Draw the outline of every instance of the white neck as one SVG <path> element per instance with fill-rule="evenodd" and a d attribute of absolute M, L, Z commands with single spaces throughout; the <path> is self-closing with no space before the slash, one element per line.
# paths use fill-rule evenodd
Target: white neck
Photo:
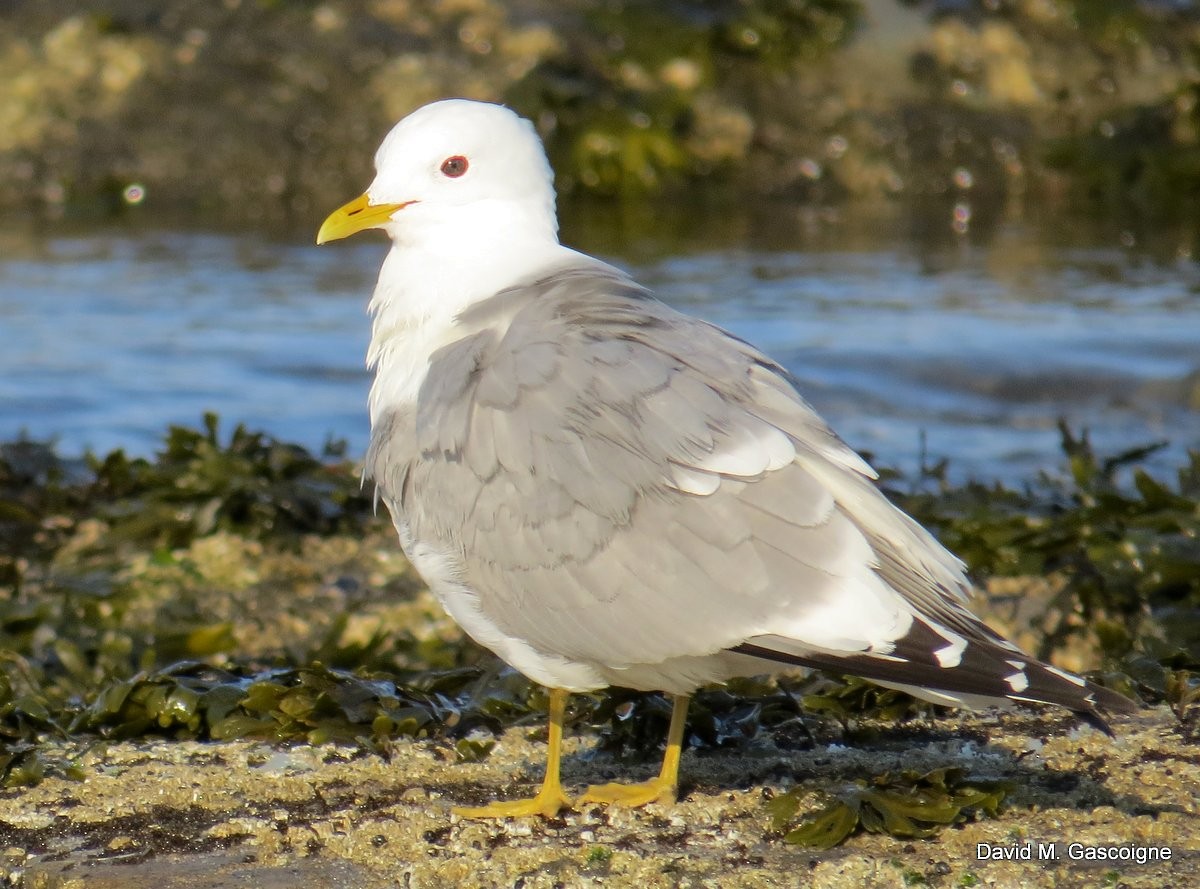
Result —
<path fill-rule="evenodd" d="M 366 363 L 376 371 L 369 399 L 372 426 L 388 409 L 415 403 L 433 352 L 456 339 L 455 319 L 466 307 L 530 276 L 534 271 L 561 266 L 580 255 L 558 243 L 551 218 L 548 225 L 531 225 L 528 219 L 515 220 L 512 206 L 481 209 L 477 203 L 469 213 L 456 213 L 442 220 L 423 213 L 421 220 L 405 218 L 420 205 L 407 208 L 388 229 L 394 244 L 385 258 L 369 308 L 373 321 Z"/>

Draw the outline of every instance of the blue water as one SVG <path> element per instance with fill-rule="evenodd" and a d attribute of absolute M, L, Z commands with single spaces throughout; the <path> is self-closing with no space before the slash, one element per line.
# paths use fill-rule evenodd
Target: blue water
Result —
<path fill-rule="evenodd" d="M 1017 480 L 1059 465 L 1057 418 L 1090 430 L 1097 447 L 1109 451 L 1165 438 L 1171 444 L 1157 464 L 1169 468 L 1200 443 L 1200 273 L 1185 249 L 1152 258 L 1118 243 L 1074 243 L 1048 248 L 1034 231 L 1002 231 L 983 246 L 960 241 L 932 249 L 886 233 L 874 239 L 838 238 L 836 228 L 791 250 L 736 235 L 716 244 L 621 245 L 620 237 L 606 239 L 602 251 L 674 305 L 720 324 L 768 351 L 801 378 L 805 394 L 855 448 L 871 452 L 878 463 L 913 471 L 924 448 L 928 459 L 949 458 L 953 476 Z M 204 410 L 316 449 L 332 438 L 346 438 L 353 456 L 361 455 L 367 439 L 366 302 L 385 247 L 369 237 L 318 249 L 307 238 L 111 230 L 55 236 L 0 235 L 0 441 L 21 435 L 56 440 L 63 454 L 118 448 L 149 455 L 169 423 L 197 424 Z"/>

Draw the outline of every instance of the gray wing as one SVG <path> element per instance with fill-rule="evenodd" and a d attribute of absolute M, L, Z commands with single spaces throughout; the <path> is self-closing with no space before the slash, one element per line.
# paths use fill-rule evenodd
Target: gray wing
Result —
<path fill-rule="evenodd" d="M 727 651 L 857 672 L 883 681 L 951 690 L 958 700 L 1003 696 L 1055 701 L 1085 711 L 1093 708 L 1080 680 L 1048 672 L 982 625 L 962 606 L 971 591 L 960 562 L 875 489 L 872 470 L 837 437 L 799 395 L 786 372 L 742 340 L 660 304 L 618 271 L 590 264 L 503 292 L 460 315 L 462 338 L 434 353 L 413 417 L 393 418 L 376 431 L 368 464 L 414 544 L 452 555 L 454 579 L 474 592 L 484 618 L 504 633 L 552 656 L 616 670 Z"/>
<path fill-rule="evenodd" d="M 842 652 L 884 648 L 910 624 L 910 611 L 918 607 L 968 626 L 958 602 L 967 591 L 959 563 L 875 491 L 869 468 L 837 438 L 798 394 L 784 371 L 745 342 L 660 304 L 621 274 L 587 266 L 504 292 L 462 315 L 463 338 L 434 354 L 415 416 L 416 461 L 390 459 L 386 448 L 374 451 L 376 480 L 404 514 L 413 538 L 453 550 L 487 617 L 508 634 L 566 658 L 618 666 L 717 652 L 755 637 L 777 634 L 813 649 Z"/>

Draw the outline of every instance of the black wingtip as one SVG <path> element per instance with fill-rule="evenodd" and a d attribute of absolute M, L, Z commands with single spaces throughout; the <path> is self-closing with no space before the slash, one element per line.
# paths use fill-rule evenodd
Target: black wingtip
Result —
<path fill-rule="evenodd" d="M 1142 709 L 1142 704 L 1116 691 L 1089 681 L 1086 686 L 1094 706 L 1088 709 L 1072 709 L 1076 716 L 1081 720 L 1111 738 L 1116 737 L 1109 724 L 1102 714 L 1117 715 L 1132 715 Z"/>
<path fill-rule="evenodd" d="M 1076 710 L 1072 711 L 1077 718 L 1094 728 L 1102 732 L 1111 739 L 1115 738 L 1115 734 L 1106 720 L 1095 710 Z"/>
<path fill-rule="evenodd" d="M 743 654 L 798 666 L 850 673 L 922 696 L 922 689 L 937 693 L 947 693 L 994 700 L 997 704 L 1006 700 L 1027 704 L 1050 704 L 1066 708 L 1079 719 L 1111 738 L 1116 737 L 1105 715 L 1133 714 L 1140 709 L 1140 705 L 1122 694 L 1040 662 L 1006 645 L 999 637 L 976 636 L 962 653 L 956 666 L 944 666 L 935 656 L 934 647 L 943 637 L 932 637 L 927 624 L 917 620 L 912 631 L 896 642 L 893 654 L 902 656 L 903 660 L 885 660 L 857 654 L 839 657 L 816 652 L 804 655 L 779 651 L 752 643 L 743 643 L 730 650 Z M 1016 679 L 1023 681 L 1018 693 L 1014 686 Z"/>

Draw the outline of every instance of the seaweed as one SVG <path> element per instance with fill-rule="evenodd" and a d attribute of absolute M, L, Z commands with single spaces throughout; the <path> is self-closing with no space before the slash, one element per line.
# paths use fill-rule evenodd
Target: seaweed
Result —
<path fill-rule="evenodd" d="M 859 830 L 905 838 L 929 838 L 944 828 L 974 818 L 997 816 L 1010 787 L 1008 783 L 997 779 L 972 777 L 964 769 L 947 767 L 923 773 L 907 770 L 897 775 L 883 774 L 868 780 L 858 780 L 821 793 L 825 803 L 818 809 L 804 816 L 799 825 L 791 825 L 807 792 L 798 788 L 773 798 L 768 804 L 774 830 L 782 833 L 786 843 L 825 849 L 838 845 Z"/>
<path fill-rule="evenodd" d="M 1065 478 L 1044 474 L 1023 490 L 973 483 L 952 490 L 939 481 L 939 491 L 892 492 L 898 503 L 923 523 L 936 530 L 948 547 L 966 560 L 971 570 L 980 576 L 1059 575 L 1066 581 L 1050 605 L 1063 618 L 1044 629 L 1038 654 L 1043 658 L 1092 627 L 1097 631 L 1103 654 L 1114 662 L 1129 655 L 1137 643 L 1161 626 L 1160 618 L 1174 609 L 1194 615 L 1200 607 L 1200 451 L 1191 451 L 1172 484 L 1158 480 L 1138 464 L 1161 447 L 1158 443 L 1140 446 L 1106 458 L 1095 453 L 1085 432 L 1078 436 L 1060 422 L 1061 445 L 1069 469 Z M 1184 646 L 1200 645 L 1200 629 L 1192 618 L 1189 627 L 1176 626 L 1177 641 Z M 1121 474 L 1129 471 L 1132 484 L 1121 483 Z"/>
<path fill-rule="evenodd" d="M 97 515 L 109 524 L 109 542 L 134 541 L 175 548 L 217 530 L 229 530 L 256 538 L 307 533 L 331 534 L 356 529 L 372 511 L 372 503 L 342 464 L 325 463 L 298 445 L 284 443 L 239 424 L 223 443 L 216 414 L 205 413 L 201 430 L 172 426 L 155 461 L 129 458 L 119 449 L 102 458 L 88 457 L 88 466 L 93 476 L 91 495 L 103 504 Z M 343 445 L 327 444 L 324 458 L 343 455 Z"/>
<path fill-rule="evenodd" d="M 1191 744 L 1200 741 L 1200 671 L 1178 670 L 1169 672 L 1165 685 L 1164 697 L 1181 726 L 1183 739 Z"/>
<path fill-rule="evenodd" d="M 215 668 L 199 662 L 183 662 L 158 670 L 142 672 L 129 679 L 108 684 L 74 720 L 71 730 L 96 732 L 106 738 L 120 739 L 158 733 L 174 737 L 222 740 L 253 738 L 275 741 L 305 741 L 314 745 L 336 741 L 375 744 L 394 737 L 428 737 L 436 730 L 461 725 L 472 717 L 469 701 L 453 697 L 448 690 L 461 691 L 473 675 L 455 675 L 447 686 L 445 674 L 438 691 L 422 690 L 431 687 L 431 676 L 418 685 L 408 685 L 392 677 L 328 668 L 318 662 L 299 667 L 253 670 L 242 667 L 230 670 Z"/>

